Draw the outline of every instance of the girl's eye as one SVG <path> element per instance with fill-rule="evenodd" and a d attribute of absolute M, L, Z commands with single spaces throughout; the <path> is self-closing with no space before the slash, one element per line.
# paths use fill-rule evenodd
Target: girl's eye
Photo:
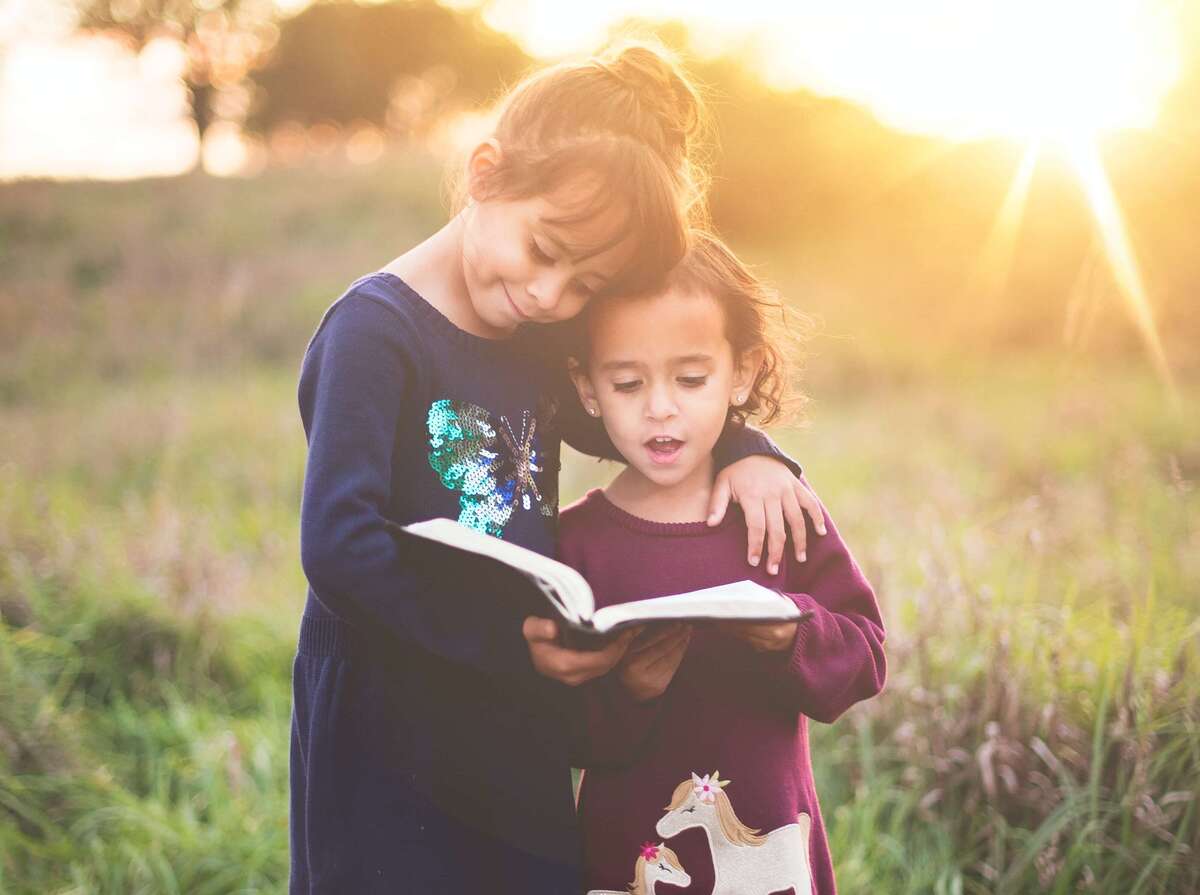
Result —
<path fill-rule="evenodd" d="M 529 247 L 530 252 L 536 260 L 542 263 L 550 264 L 554 264 L 554 259 L 544 252 L 539 246 L 535 240 L 530 240 Z"/>
<path fill-rule="evenodd" d="M 690 376 L 678 377 L 679 382 L 686 387 L 693 388 L 698 388 L 704 386 L 707 381 L 707 375 L 702 375 L 700 376 Z"/>
<path fill-rule="evenodd" d="M 616 382 L 612 384 L 614 391 L 621 392 L 632 392 L 641 384 L 641 380 L 630 380 L 632 381 Z"/>

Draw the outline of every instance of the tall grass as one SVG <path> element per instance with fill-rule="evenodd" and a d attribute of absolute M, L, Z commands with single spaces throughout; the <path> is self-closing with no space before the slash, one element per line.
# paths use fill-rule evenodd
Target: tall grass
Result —
<path fill-rule="evenodd" d="M 304 453 L 294 396 L 296 365 L 320 312 L 351 278 L 381 263 L 434 220 L 431 178 L 406 160 L 358 171 L 277 173 L 251 184 L 188 178 L 156 184 L 4 186 L 3 231 L 17 251 L 0 258 L 0 716 L 0 892 L 279 892 L 285 888 L 290 661 L 304 586 L 297 555 L 297 514 Z M 889 688 L 831 726 L 814 725 L 814 761 L 841 890 L 850 893 L 1200 892 L 1200 537 L 1196 523 L 1200 453 L 1198 383 L 1185 379 L 1179 414 L 1136 361 L 931 351 L 872 329 L 867 296 L 860 330 L 820 341 L 810 368 L 811 426 L 776 433 L 801 461 L 878 590 L 889 631 Z M 605 467 L 570 457 L 562 489 L 567 500 L 607 477 Z"/>
<path fill-rule="evenodd" d="M 985 383 L 967 378 L 881 401 L 876 395 L 821 412 L 811 432 L 795 443 L 819 483 L 826 470 L 838 497 L 825 490 L 833 512 L 848 509 L 853 540 L 880 587 L 890 627 L 890 684 L 884 695 L 813 738 L 819 782 L 834 810 L 832 834 L 842 885 L 849 891 L 1046 892 L 1193 892 L 1200 886 L 1200 638 L 1200 572 L 1194 484 L 1180 472 L 1195 473 L 1200 432 L 1194 418 L 1172 417 L 1151 379 L 1126 369 L 1099 381 L 1044 370 L 1036 382 L 993 368 Z M 886 427 L 889 439 L 871 438 L 871 427 Z"/>

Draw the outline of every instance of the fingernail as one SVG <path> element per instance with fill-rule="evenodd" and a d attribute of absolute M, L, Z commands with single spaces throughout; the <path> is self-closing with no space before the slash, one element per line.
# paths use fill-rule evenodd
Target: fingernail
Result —
<path fill-rule="evenodd" d="M 778 564 L 772 564 L 769 568 L 769 572 L 772 576 L 778 573 Z"/>
<path fill-rule="evenodd" d="M 717 515 L 714 513 L 709 516 L 707 521 L 710 525 L 714 524 L 717 520 Z"/>
<path fill-rule="evenodd" d="M 801 562 L 805 562 L 807 557 L 805 552 L 802 551 L 799 556 L 799 561 Z"/>
<path fill-rule="evenodd" d="M 752 566 L 757 566 L 759 562 L 759 556 L 755 555 L 751 555 L 749 561 Z"/>

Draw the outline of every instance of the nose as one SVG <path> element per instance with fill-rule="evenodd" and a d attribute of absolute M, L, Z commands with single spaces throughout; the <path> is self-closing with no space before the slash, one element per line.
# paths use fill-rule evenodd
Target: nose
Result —
<path fill-rule="evenodd" d="M 557 308 L 569 281 L 568 273 L 547 270 L 532 281 L 527 288 L 527 292 L 540 311 L 547 314 L 551 313 Z"/>
<path fill-rule="evenodd" d="M 647 392 L 646 416 L 654 421 L 668 419 L 676 415 L 678 410 L 672 391 L 668 384 L 663 382 L 659 382 L 651 385 Z"/>

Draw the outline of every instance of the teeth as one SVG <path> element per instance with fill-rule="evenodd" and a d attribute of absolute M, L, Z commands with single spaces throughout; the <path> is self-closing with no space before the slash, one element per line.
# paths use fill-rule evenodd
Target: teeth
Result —
<path fill-rule="evenodd" d="M 654 438 L 654 442 L 661 444 L 666 444 L 675 440 L 669 437 L 664 437 L 660 436 Z"/>

